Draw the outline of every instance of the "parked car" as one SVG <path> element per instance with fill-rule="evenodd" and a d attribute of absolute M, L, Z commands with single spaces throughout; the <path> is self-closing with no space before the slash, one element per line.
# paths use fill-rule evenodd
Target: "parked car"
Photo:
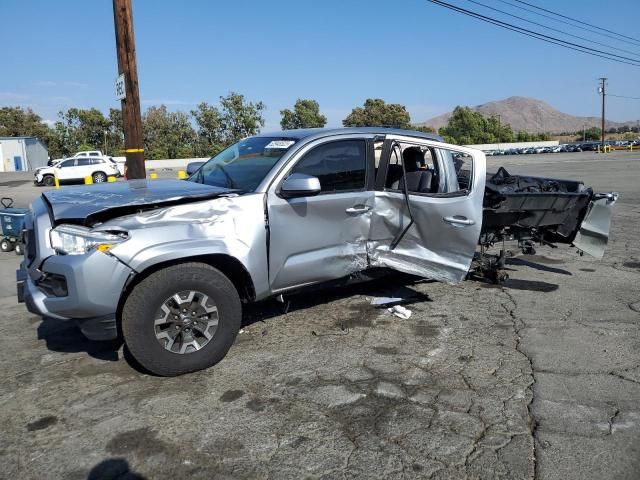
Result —
<path fill-rule="evenodd" d="M 82 151 L 78 152 L 71 157 L 67 157 L 55 159 L 50 159 L 48 162 L 48 166 L 53 166 L 55 162 L 56 164 L 66 159 L 76 158 L 95 157 L 104 157 L 103 153 L 97 149 L 93 151 Z"/>
<path fill-rule="evenodd" d="M 105 157 L 81 156 L 63 160 L 54 164 L 54 166 L 38 168 L 34 174 L 34 184 L 40 186 L 51 186 L 55 184 L 54 175 L 62 182 L 77 180 L 81 180 L 90 175 L 94 183 L 99 183 L 106 182 L 109 176 L 119 176 L 120 172 L 115 162 Z"/>
<path fill-rule="evenodd" d="M 609 216 L 617 194 L 597 194 L 577 181 L 512 177 L 502 168 L 487 180 L 485 155 L 478 150 L 444 143 L 440 137 L 420 132 L 380 128 L 291 130 L 245 138 L 212 158 L 187 180 L 136 180 L 47 191 L 34 201 L 25 220 L 25 258 L 17 274 L 18 297 L 30 312 L 60 321 L 74 320 L 86 336 L 97 341 L 121 336 L 134 358 L 145 368 L 158 375 L 177 375 L 213 366 L 225 356 L 241 327 L 242 304 L 298 291 L 303 288 L 343 279 L 364 280 L 391 269 L 449 283 L 463 282 L 470 271 L 486 274 L 497 281 L 506 277 L 497 256 L 490 262 L 486 249 L 505 238 L 573 243 L 580 250 L 601 257 L 607 239 Z"/>

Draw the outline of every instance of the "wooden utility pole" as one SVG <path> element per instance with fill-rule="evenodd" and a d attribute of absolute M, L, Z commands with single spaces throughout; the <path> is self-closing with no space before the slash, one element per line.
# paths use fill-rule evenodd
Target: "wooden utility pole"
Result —
<path fill-rule="evenodd" d="M 605 96 L 606 80 L 608 79 L 603 77 L 599 79 L 601 83 L 600 88 L 599 86 L 599 91 L 602 97 L 602 104 L 601 125 L 601 148 L 604 153 L 605 141 Z"/>
<path fill-rule="evenodd" d="M 144 159 L 143 134 L 141 116 L 135 48 L 135 42 L 133 29 L 132 10 L 131 0 L 113 0 L 114 19 L 118 67 L 118 74 L 124 76 L 124 96 L 121 100 L 125 144 L 126 162 L 125 166 L 128 179 L 139 179 L 146 178 Z"/>

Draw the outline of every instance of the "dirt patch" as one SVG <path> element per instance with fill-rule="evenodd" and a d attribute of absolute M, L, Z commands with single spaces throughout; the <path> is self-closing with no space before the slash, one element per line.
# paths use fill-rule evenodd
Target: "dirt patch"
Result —
<path fill-rule="evenodd" d="M 29 180 L 11 180 L 13 181 L 8 181 L 0 182 L 0 186 L 5 187 L 16 187 L 31 183 L 33 183 Z"/>
<path fill-rule="evenodd" d="M 137 453 L 144 457 L 164 453 L 170 450 L 169 445 L 157 438 L 156 432 L 146 427 L 138 429 L 132 430 L 117 434 L 109 440 L 106 446 L 106 450 L 111 454 L 118 455 Z"/>
<path fill-rule="evenodd" d="M 375 352 L 382 355 L 394 355 L 398 353 L 398 352 L 397 348 L 393 347 L 379 346 L 375 346 L 374 349 Z"/>
<path fill-rule="evenodd" d="M 27 424 L 27 431 L 33 431 L 42 430 L 47 428 L 57 423 L 59 419 L 55 416 L 45 416 L 33 422 Z"/>
<path fill-rule="evenodd" d="M 219 400 L 223 402 L 232 402 L 240 398 L 245 394 L 242 390 L 227 390 L 229 391 L 225 391 L 220 397 Z"/>
<path fill-rule="evenodd" d="M 351 305 L 347 307 L 347 315 L 343 318 L 335 322 L 335 326 L 343 329 L 360 327 L 361 328 L 369 328 L 374 326 L 374 318 L 377 314 L 375 309 L 371 305 L 365 304 L 358 304 L 356 305 Z"/>
<path fill-rule="evenodd" d="M 413 331 L 415 335 L 419 336 L 428 337 L 436 337 L 439 335 L 440 329 L 439 327 L 423 323 L 419 323 L 413 327 Z"/>

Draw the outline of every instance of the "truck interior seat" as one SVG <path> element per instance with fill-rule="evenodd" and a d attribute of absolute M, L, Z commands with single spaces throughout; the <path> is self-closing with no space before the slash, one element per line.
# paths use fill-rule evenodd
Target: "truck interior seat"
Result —
<path fill-rule="evenodd" d="M 407 185 L 409 192 L 430 193 L 432 189 L 433 177 L 433 172 L 425 168 L 424 153 L 417 147 L 409 147 L 403 151 L 403 160 L 405 164 Z M 394 169 L 391 169 L 392 165 L 389 165 L 388 180 L 389 182 L 389 177 L 392 173 L 397 180 L 393 179 L 390 188 L 402 190 L 404 181 L 402 177 L 402 169 L 401 165 L 393 165 Z"/>

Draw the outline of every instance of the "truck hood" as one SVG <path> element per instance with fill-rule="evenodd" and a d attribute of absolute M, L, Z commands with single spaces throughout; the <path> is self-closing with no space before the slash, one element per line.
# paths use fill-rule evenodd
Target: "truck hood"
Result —
<path fill-rule="evenodd" d="M 215 198 L 223 195 L 237 192 L 227 188 L 211 186 L 183 180 L 129 180 L 129 181 L 70 187 L 62 189 L 48 191 L 42 194 L 50 209 L 55 224 L 65 222 L 91 226 L 122 215 L 150 209 Z"/>

